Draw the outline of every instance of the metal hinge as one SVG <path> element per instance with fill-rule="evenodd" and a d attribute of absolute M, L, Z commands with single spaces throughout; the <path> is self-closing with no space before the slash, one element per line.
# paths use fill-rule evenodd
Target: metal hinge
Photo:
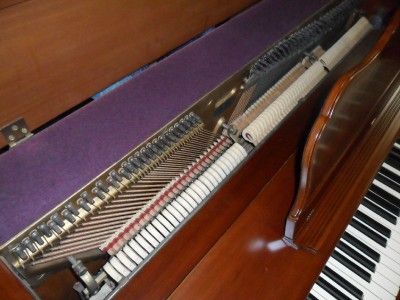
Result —
<path fill-rule="evenodd" d="M 23 118 L 19 118 L 13 122 L 1 128 L 0 131 L 2 133 L 6 140 L 9 146 L 12 147 L 16 146 L 17 144 L 27 139 L 33 135 L 29 130 L 25 121 Z"/>

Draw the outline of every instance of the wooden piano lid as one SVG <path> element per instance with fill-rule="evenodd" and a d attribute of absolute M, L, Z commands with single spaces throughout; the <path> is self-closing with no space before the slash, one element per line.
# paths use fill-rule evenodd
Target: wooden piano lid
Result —
<path fill-rule="evenodd" d="M 22 117 L 31 131 L 35 129 L 84 101 L 141 66 L 153 61 L 207 29 L 246 8 L 257 0 L 221 1 L 217 0 L 203 1 L 105 1 L 91 1 L 87 0 L 73 1 L 62 0 L 48 1 L 0 0 L 0 128 Z M 6 145 L 6 140 L 0 135 L 0 148 Z"/>
<path fill-rule="evenodd" d="M 285 231 L 285 239 L 294 245 L 316 250 L 321 246 L 323 239 L 327 237 L 329 225 L 334 218 L 350 219 L 368 185 L 357 183 L 357 177 L 368 174 L 371 181 L 377 169 L 389 150 L 400 129 L 400 102 L 398 89 L 399 85 L 400 60 L 397 52 L 400 41 L 399 25 L 400 21 L 400 10 L 397 10 L 387 28 L 376 45 L 362 63 L 341 77 L 332 90 L 325 103 L 309 135 L 303 154 L 299 187 L 296 199 L 287 219 Z M 359 194 L 354 203 L 346 203 L 345 196 L 350 196 Z"/>

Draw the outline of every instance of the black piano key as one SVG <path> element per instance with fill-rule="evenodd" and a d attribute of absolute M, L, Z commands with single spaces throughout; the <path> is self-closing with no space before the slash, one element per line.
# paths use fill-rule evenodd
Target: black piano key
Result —
<path fill-rule="evenodd" d="M 381 167 L 381 170 L 380 168 L 379 173 L 381 173 L 385 176 L 389 178 L 393 181 L 399 185 L 400 185 L 400 176 L 396 174 L 390 170 L 386 169 L 385 167 Z"/>
<path fill-rule="evenodd" d="M 353 218 L 350 223 L 352 226 L 370 238 L 380 245 L 384 247 L 386 247 L 387 243 L 387 239 L 382 236 L 369 228 L 357 220 Z"/>
<path fill-rule="evenodd" d="M 391 151 L 399 157 L 400 157 L 400 149 L 394 146 L 393 147 Z"/>
<path fill-rule="evenodd" d="M 375 263 L 370 260 L 363 255 L 359 253 L 353 249 L 345 243 L 341 241 L 340 240 L 336 247 L 345 253 L 350 257 L 365 267 L 369 270 L 373 272 L 375 272 L 376 267 Z"/>
<path fill-rule="evenodd" d="M 318 285 L 327 292 L 331 295 L 337 299 L 342 300 L 351 300 L 351 299 L 339 290 L 324 279 L 320 277 L 316 282 L 317 286 Z"/>
<path fill-rule="evenodd" d="M 312 293 L 308 294 L 306 299 L 309 300 L 318 300 L 318 298 L 317 298 L 313 295 L 311 294 Z"/>
<path fill-rule="evenodd" d="M 323 269 L 322 273 L 323 273 L 333 281 L 336 283 L 351 294 L 358 299 L 363 299 L 363 292 L 342 277 L 334 271 L 328 267 L 327 266 Z"/>
<path fill-rule="evenodd" d="M 343 239 L 366 255 L 370 258 L 376 262 L 380 262 L 380 254 L 361 241 L 359 240 L 355 237 L 347 232 L 344 232 L 342 236 Z"/>
<path fill-rule="evenodd" d="M 386 227 L 380 223 L 376 221 L 362 212 L 357 210 L 354 216 L 381 234 L 387 237 L 388 238 L 390 238 L 391 234 L 391 230 Z"/>
<path fill-rule="evenodd" d="M 400 189 L 399 184 L 398 184 L 389 178 L 383 175 L 378 173 L 375 178 L 376 179 L 380 181 L 382 183 L 394 190 L 398 192 L 400 192 Z"/>
<path fill-rule="evenodd" d="M 334 250 L 331 256 L 355 274 L 356 274 L 361 278 L 368 282 L 371 282 L 371 275 L 366 271 L 356 264 L 348 259 L 344 256 L 335 250 Z"/>
<path fill-rule="evenodd" d="M 391 166 L 396 169 L 400 169 L 400 159 L 398 155 L 395 154 L 397 153 L 391 152 L 388 157 L 385 161 L 385 162 Z"/>
<path fill-rule="evenodd" d="M 364 199 L 362 202 L 363 205 L 368 208 L 372 211 L 374 212 L 385 219 L 389 222 L 395 225 L 396 225 L 397 220 L 395 216 L 386 211 L 372 202 L 365 198 Z"/>
<path fill-rule="evenodd" d="M 400 199 L 397 199 L 396 197 L 382 189 L 374 184 L 372 184 L 369 189 L 383 198 L 394 205 L 400 208 Z"/>
<path fill-rule="evenodd" d="M 367 198 L 376 204 L 382 207 L 387 210 L 393 214 L 397 216 L 400 216 L 400 208 L 387 201 L 383 198 L 377 194 L 370 190 L 366 193 L 365 197 Z"/>

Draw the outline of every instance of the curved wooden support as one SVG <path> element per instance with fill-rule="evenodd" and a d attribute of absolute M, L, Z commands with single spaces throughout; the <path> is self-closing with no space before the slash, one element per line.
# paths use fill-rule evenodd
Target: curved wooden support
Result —
<path fill-rule="evenodd" d="M 354 145 L 357 140 L 373 122 L 374 118 L 382 109 L 387 99 L 382 99 L 384 93 L 393 80 L 397 75 L 398 65 L 388 63 L 386 58 L 382 58 L 383 52 L 398 31 L 400 20 L 400 10 L 397 10 L 388 26 L 374 47 L 360 64 L 342 76 L 336 83 L 329 95 L 310 133 L 303 153 L 300 183 L 296 199 L 287 219 L 285 231 L 285 239 L 292 244 L 299 244 L 296 240 L 296 234 L 302 224 L 307 223 L 313 213 L 318 201 L 318 194 L 329 184 L 329 180 L 337 168 L 342 162 L 343 158 Z"/>

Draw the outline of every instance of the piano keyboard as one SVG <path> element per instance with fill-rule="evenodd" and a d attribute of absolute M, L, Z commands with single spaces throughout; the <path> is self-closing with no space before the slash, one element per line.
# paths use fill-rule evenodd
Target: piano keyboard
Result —
<path fill-rule="evenodd" d="M 348 226 L 339 241 L 316 282 L 313 286 L 307 298 L 324 300 L 337 299 L 396 299 L 400 286 L 400 152 L 400 143 L 396 142 L 393 147 L 387 159 L 382 165 Z"/>
<path fill-rule="evenodd" d="M 247 156 L 245 148 L 238 143 L 233 143 L 227 136 L 221 136 L 215 143 L 177 178 L 153 198 L 145 208 L 134 216 L 100 247 L 102 251 L 106 251 L 112 256 L 103 267 L 106 274 L 117 283 L 128 277 L 140 268 L 185 221 L 190 218 L 199 207 L 204 203 L 207 198 L 221 183 L 225 178 L 233 172 L 236 168 Z"/>

